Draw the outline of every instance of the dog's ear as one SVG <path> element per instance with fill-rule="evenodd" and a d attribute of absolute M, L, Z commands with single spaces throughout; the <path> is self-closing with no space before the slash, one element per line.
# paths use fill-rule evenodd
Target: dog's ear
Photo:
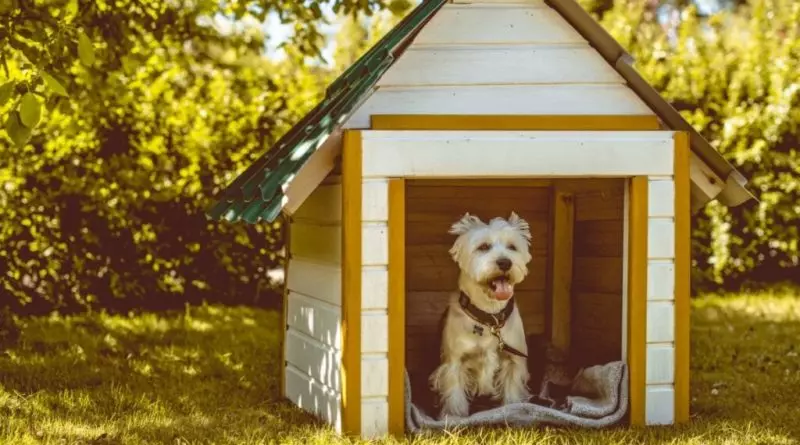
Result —
<path fill-rule="evenodd" d="M 473 228 L 477 226 L 485 225 L 478 217 L 465 213 L 463 217 L 458 221 L 452 225 L 449 231 L 450 234 L 461 235 L 467 232 Z"/>
<path fill-rule="evenodd" d="M 511 226 L 520 232 L 525 239 L 529 241 L 531 240 L 531 237 L 529 223 L 525 220 L 519 217 L 516 213 L 512 211 L 508 221 Z"/>

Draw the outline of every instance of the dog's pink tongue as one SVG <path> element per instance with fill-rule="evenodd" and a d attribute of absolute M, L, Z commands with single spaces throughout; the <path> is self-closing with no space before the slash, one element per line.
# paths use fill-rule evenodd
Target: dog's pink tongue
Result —
<path fill-rule="evenodd" d="M 513 287 L 508 281 L 502 280 L 498 280 L 494 282 L 495 287 L 494 290 L 494 295 L 497 300 L 508 300 L 513 294 Z"/>

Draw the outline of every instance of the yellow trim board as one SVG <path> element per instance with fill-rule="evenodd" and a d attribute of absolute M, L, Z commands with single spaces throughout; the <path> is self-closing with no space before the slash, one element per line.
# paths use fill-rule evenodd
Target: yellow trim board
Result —
<path fill-rule="evenodd" d="M 437 178 L 433 179 L 429 178 L 406 178 L 409 184 L 416 186 L 435 187 L 533 187 L 546 188 L 551 186 L 553 182 L 551 179 L 505 178 L 507 179 L 497 178 L 493 178 L 489 179 L 485 178 L 460 179 L 448 178 Z"/>
<path fill-rule="evenodd" d="M 362 148 L 360 131 L 347 130 L 344 135 L 344 141 L 342 153 L 342 337 L 342 430 L 346 435 L 360 436 L 361 430 L 361 312 L 362 240 Z"/>
<path fill-rule="evenodd" d="M 675 387 L 675 423 L 688 422 L 690 415 L 690 297 L 691 225 L 690 216 L 691 212 L 690 193 L 690 154 L 689 135 L 685 132 L 676 132 L 675 137 L 675 171 L 674 175 L 675 199 L 675 292 Z"/>
<path fill-rule="evenodd" d="M 405 433 L 405 401 L 404 397 L 405 385 L 405 280 L 405 223 L 406 219 L 405 198 L 405 179 L 390 179 L 388 186 L 388 223 L 389 241 L 388 280 L 389 291 L 388 300 L 388 325 L 389 343 L 388 360 L 389 364 L 388 421 L 389 433 L 399 437 Z"/>
<path fill-rule="evenodd" d="M 371 129 L 376 130 L 493 130 L 549 130 L 553 131 L 566 130 L 586 130 L 603 131 L 626 130 L 661 130 L 660 120 L 654 115 L 371 115 Z"/>
<path fill-rule="evenodd" d="M 639 426 L 645 424 L 646 382 L 646 351 L 647 291 L 648 207 L 648 178 L 644 176 L 636 176 L 630 180 L 628 239 L 628 277 L 627 356 L 628 360 L 630 405 L 629 414 L 631 425 Z"/>
<path fill-rule="evenodd" d="M 548 313 L 550 314 L 549 329 L 550 341 L 554 347 L 566 352 L 570 351 L 571 341 L 573 251 L 575 214 L 574 195 L 554 187 L 551 191 L 550 244 L 548 283 L 548 293 L 550 297 Z"/>

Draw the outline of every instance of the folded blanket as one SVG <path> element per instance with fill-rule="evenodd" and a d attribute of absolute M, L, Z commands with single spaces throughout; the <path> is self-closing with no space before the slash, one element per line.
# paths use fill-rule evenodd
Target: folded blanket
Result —
<path fill-rule="evenodd" d="M 524 402 L 502 406 L 474 413 L 464 418 L 441 420 L 433 418 L 415 406 L 412 400 L 411 388 L 408 374 L 406 371 L 406 382 L 405 401 L 407 430 L 412 433 L 418 433 L 424 430 L 437 430 L 463 427 L 497 425 L 522 426 L 545 425 L 568 426 L 591 428 L 600 428 L 614 425 L 623 418 L 627 410 L 628 402 L 628 383 L 627 368 L 624 362 L 616 361 L 581 369 L 574 378 L 563 403 L 551 407 L 536 403 Z"/>

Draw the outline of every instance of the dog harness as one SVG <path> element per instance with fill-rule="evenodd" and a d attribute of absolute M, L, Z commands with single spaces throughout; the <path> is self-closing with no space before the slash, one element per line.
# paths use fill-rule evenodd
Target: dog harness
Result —
<path fill-rule="evenodd" d="M 509 299 L 504 309 L 497 313 L 493 314 L 484 311 L 480 309 L 472 303 L 467 295 L 461 292 L 459 299 L 459 304 L 466 314 L 480 325 L 475 325 L 474 332 L 481 336 L 483 332 L 483 325 L 488 327 L 491 334 L 497 338 L 499 343 L 498 348 L 515 355 L 525 358 L 528 358 L 524 353 L 506 344 L 501 337 L 501 331 L 514 309 L 514 301 L 513 296 Z"/>

